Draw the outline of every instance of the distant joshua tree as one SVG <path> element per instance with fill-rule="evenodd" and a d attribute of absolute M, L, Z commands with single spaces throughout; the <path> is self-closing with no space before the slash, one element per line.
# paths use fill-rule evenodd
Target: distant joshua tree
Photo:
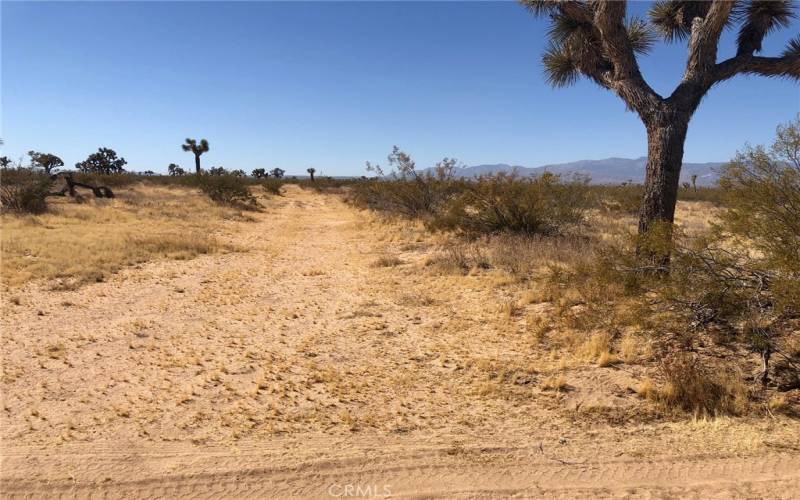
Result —
<path fill-rule="evenodd" d="M 548 81 L 554 87 L 569 86 L 583 76 L 620 97 L 629 109 L 637 113 L 647 131 L 648 149 L 644 194 L 639 213 L 639 232 L 644 233 L 657 221 L 673 222 L 686 136 L 690 119 L 709 90 L 716 85 L 741 74 L 800 79 L 800 35 L 791 40 L 781 55 L 776 57 L 757 56 L 766 35 L 780 28 L 787 28 L 795 15 L 794 6 L 790 0 L 760 1 L 701 1 L 667 0 L 656 1 L 650 8 L 648 20 L 626 17 L 626 2 L 608 0 L 578 1 L 520 0 L 534 15 L 549 18 L 549 45 L 542 58 Z M 644 80 L 635 55 L 648 53 L 659 36 L 668 42 L 687 41 L 688 57 L 683 77 L 671 95 L 663 98 Z M 723 30 L 738 25 L 737 54 L 718 62 L 718 44 Z"/>
<path fill-rule="evenodd" d="M 3 156 L 1 157 L 0 158 L 0 168 L 8 168 L 12 163 L 12 162 L 7 156 Z"/>
<path fill-rule="evenodd" d="M 698 176 L 695 174 L 694 173 L 691 177 L 691 181 L 693 189 L 696 191 L 697 191 L 696 181 L 697 181 Z"/>
<path fill-rule="evenodd" d="M 79 171 L 87 173 L 112 174 L 120 174 L 124 172 L 124 165 L 128 164 L 124 158 L 118 157 L 116 152 L 112 149 L 108 148 L 99 148 L 97 152 L 89 155 L 85 161 L 76 163 L 76 167 Z"/>
<path fill-rule="evenodd" d="M 52 154 L 36 152 L 37 151 L 29 151 L 28 154 L 31 159 L 31 167 L 43 169 L 46 174 L 49 175 L 53 173 L 61 167 L 64 166 L 64 162 L 59 157 Z"/>
<path fill-rule="evenodd" d="M 314 181 L 314 177 L 316 170 L 315 168 L 311 167 L 307 169 L 307 173 L 308 172 L 310 176 L 310 180 L 313 182 Z"/>
<path fill-rule="evenodd" d="M 205 139 L 201 139 L 199 145 L 195 139 L 187 138 L 182 146 L 183 151 L 188 152 L 193 152 L 195 159 L 196 174 L 200 174 L 201 170 L 200 161 L 200 156 L 205 153 L 209 151 L 209 142 Z"/>
<path fill-rule="evenodd" d="M 213 167 L 209 169 L 209 174 L 212 175 L 225 175 L 228 173 L 226 169 L 221 166 L 217 166 L 219 167 Z"/>
<path fill-rule="evenodd" d="M 247 175 L 246 174 L 243 170 L 239 169 L 234 170 L 230 171 L 230 175 L 237 177 L 244 177 Z"/>
<path fill-rule="evenodd" d="M 184 169 L 183 169 L 179 166 L 177 164 L 171 163 L 168 167 L 168 172 L 170 176 L 182 176 L 186 173 Z"/>
<path fill-rule="evenodd" d="M 269 176 L 269 173 L 263 168 L 259 168 L 252 170 L 251 175 L 256 178 L 265 178 Z"/>
<path fill-rule="evenodd" d="M 151 170 L 148 170 L 143 172 L 143 175 L 148 176 L 154 176 L 155 174 L 155 172 Z"/>
<path fill-rule="evenodd" d="M 275 168 L 270 171 L 272 176 L 279 179 L 284 177 L 285 172 L 283 169 L 279 168 Z"/>

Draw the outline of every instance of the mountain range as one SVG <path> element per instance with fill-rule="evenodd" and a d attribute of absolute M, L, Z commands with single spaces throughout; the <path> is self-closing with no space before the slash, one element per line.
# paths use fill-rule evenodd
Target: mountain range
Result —
<path fill-rule="evenodd" d="M 575 175 L 588 176 L 592 184 L 619 184 L 625 182 L 643 183 L 645 173 L 646 157 L 634 159 L 612 157 L 600 160 L 582 160 L 568 163 L 544 165 L 537 167 L 528 167 L 503 164 L 486 164 L 456 168 L 455 175 L 459 177 L 475 177 L 503 172 L 509 173 L 514 172 L 521 176 L 538 176 L 545 172 L 550 172 L 566 176 Z M 681 182 L 691 182 L 692 175 L 697 175 L 697 186 L 711 186 L 715 184 L 718 178 L 718 170 L 725 162 L 709 162 L 707 163 L 684 163 L 681 172 Z"/>

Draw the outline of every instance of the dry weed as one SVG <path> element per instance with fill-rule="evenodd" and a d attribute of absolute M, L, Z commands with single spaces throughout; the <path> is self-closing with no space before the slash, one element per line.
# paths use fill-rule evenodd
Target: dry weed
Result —
<path fill-rule="evenodd" d="M 160 258 L 185 259 L 227 248 L 210 235 L 217 229 L 223 218 L 232 216 L 232 210 L 217 207 L 192 190 L 175 187 L 134 186 L 123 192 L 115 200 L 97 200 L 84 204 L 76 204 L 63 199 L 53 203 L 51 212 L 35 217 L 21 217 L 3 216 L 2 249 L 3 262 L 2 277 L 6 285 L 17 286 L 31 280 L 48 280 L 59 279 L 58 288 L 73 288 L 92 281 L 102 281 L 107 275 L 124 267 Z"/>

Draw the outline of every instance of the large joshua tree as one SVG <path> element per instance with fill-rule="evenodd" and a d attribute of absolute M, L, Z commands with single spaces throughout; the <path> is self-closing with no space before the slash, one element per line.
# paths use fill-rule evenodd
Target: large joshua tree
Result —
<path fill-rule="evenodd" d="M 194 153 L 195 160 L 196 174 L 200 174 L 201 170 L 200 163 L 200 156 L 204 153 L 209 151 L 209 144 L 206 139 L 202 139 L 199 143 L 194 139 L 187 138 L 182 146 L 183 151 L 190 152 Z"/>
<path fill-rule="evenodd" d="M 549 83 L 556 87 L 568 86 L 583 76 L 620 97 L 629 109 L 638 114 L 647 131 L 648 149 L 644 195 L 639 212 L 639 233 L 645 233 L 657 221 L 673 222 L 686 136 L 690 119 L 705 95 L 713 86 L 740 74 L 800 79 L 800 36 L 793 39 L 779 57 L 758 57 L 764 37 L 776 29 L 788 27 L 795 14 L 792 2 L 784 0 L 762 1 L 689 1 L 671 0 L 654 2 L 649 12 L 649 21 L 626 17 L 626 1 L 572 1 L 520 0 L 536 16 L 548 16 L 550 20 L 550 43 L 543 56 L 544 67 Z M 659 36 L 668 42 L 686 41 L 688 48 L 686 67 L 681 81 L 669 96 L 661 96 L 650 87 L 640 72 L 635 54 L 646 54 Z M 739 27 L 736 55 L 718 61 L 717 50 L 722 31 L 729 27 Z"/>

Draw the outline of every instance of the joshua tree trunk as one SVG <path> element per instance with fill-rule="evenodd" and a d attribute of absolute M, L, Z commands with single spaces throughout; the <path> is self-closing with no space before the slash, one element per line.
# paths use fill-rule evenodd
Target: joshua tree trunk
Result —
<path fill-rule="evenodd" d="M 314 172 L 310 173 L 310 179 L 313 183 L 314 179 L 314 173 L 312 173 Z"/>
<path fill-rule="evenodd" d="M 689 116 L 680 116 L 675 113 L 659 113 L 659 116 L 647 124 L 648 152 L 645 181 L 645 190 L 639 213 L 639 234 L 645 234 L 653 223 L 660 221 L 673 223 L 685 142 L 689 120 Z"/>
<path fill-rule="evenodd" d="M 200 162 L 200 155 L 196 154 L 195 155 L 195 160 L 196 174 L 199 175 L 201 171 Z"/>

